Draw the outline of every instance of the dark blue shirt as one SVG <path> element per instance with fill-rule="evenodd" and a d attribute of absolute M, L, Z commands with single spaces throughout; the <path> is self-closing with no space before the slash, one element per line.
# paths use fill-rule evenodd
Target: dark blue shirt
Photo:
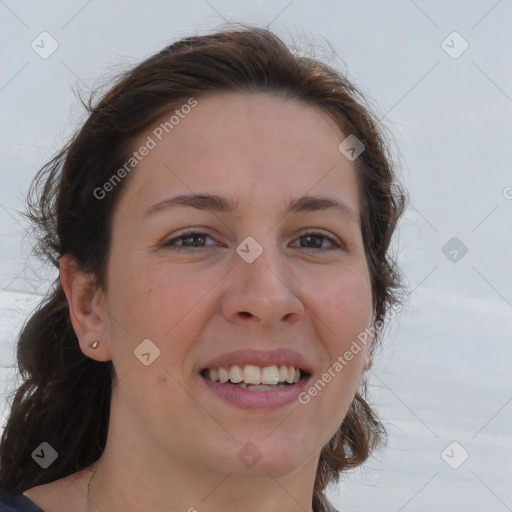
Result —
<path fill-rule="evenodd" d="M 0 491 L 0 512 L 45 512 L 41 508 L 34 504 L 30 499 L 25 496 L 21 494 L 14 495 L 5 491 Z"/>
<path fill-rule="evenodd" d="M 0 512 L 46 512 L 31 501 L 31 500 L 22 494 L 13 494 L 7 491 L 2 489 L 0 483 Z"/>

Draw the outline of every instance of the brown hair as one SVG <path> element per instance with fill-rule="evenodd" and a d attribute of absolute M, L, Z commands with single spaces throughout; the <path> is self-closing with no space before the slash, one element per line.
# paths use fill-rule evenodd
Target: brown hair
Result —
<path fill-rule="evenodd" d="M 377 342 L 389 307 L 400 302 L 400 274 L 389 252 L 391 238 L 405 205 L 405 196 L 396 178 L 387 147 L 373 115 L 364 105 L 364 99 L 350 81 L 330 67 L 314 59 L 293 54 L 279 38 L 264 29 L 245 27 L 239 29 L 183 39 L 169 46 L 122 75 L 100 101 L 94 104 L 92 96 L 87 106 L 90 117 L 59 153 L 38 172 L 28 194 L 28 216 L 38 231 L 40 252 L 58 268 L 62 254 L 71 253 L 82 269 L 94 276 L 97 286 L 105 288 L 105 272 L 110 243 L 112 213 L 129 176 L 119 182 L 103 200 L 97 200 L 94 190 L 101 186 L 130 158 L 134 139 L 163 114 L 187 100 L 213 91 L 260 92 L 284 96 L 314 105 L 329 114 L 345 135 L 352 134 L 365 144 L 365 151 L 355 160 L 361 192 L 361 229 L 371 279 Z M 57 278 L 50 292 L 24 326 L 18 341 L 17 356 L 19 369 L 24 381 L 16 391 L 1 442 L 1 487 L 19 493 L 31 487 L 53 481 L 89 467 L 101 456 L 106 443 L 114 369 L 111 361 L 98 362 L 83 355 L 70 320 L 68 305 L 60 282 Z M 361 465 L 384 440 L 386 432 L 366 400 L 366 383 L 362 377 L 359 389 L 341 426 L 321 452 L 314 488 L 313 507 L 318 512 L 332 509 L 323 492 L 329 484 L 337 482 L 341 471 Z M 31 458 L 31 453 L 44 440 L 60 454 L 51 466 L 43 471 Z"/>

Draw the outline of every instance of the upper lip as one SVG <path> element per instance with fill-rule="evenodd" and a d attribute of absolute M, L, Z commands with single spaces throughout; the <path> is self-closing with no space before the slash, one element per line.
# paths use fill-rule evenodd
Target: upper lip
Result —
<path fill-rule="evenodd" d="M 279 348 L 281 349 L 267 350 L 249 349 L 239 350 L 223 354 L 214 358 L 204 365 L 200 370 L 216 368 L 222 367 L 229 368 L 233 365 L 243 366 L 248 364 L 263 367 L 275 365 L 279 366 L 282 365 L 293 366 L 306 372 L 311 374 L 311 368 L 307 361 L 301 354 L 286 348 Z"/>

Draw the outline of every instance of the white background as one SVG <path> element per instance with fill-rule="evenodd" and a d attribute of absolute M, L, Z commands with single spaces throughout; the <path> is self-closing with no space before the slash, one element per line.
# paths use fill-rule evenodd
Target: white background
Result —
<path fill-rule="evenodd" d="M 512 178 L 510 166 L 512 151 L 512 1 L 316 1 L 286 0 L 247 2 L 215 0 L 128 2 L 96 1 L 39 2 L 0 0 L 0 103 L 1 107 L 0 224 L 0 371 L 3 405 L 14 385 L 12 369 L 16 332 L 49 283 L 42 277 L 47 271 L 29 257 L 29 240 L 23 238 L 25 223 L 19 215 L 30 181 L 38 167 L 48 160 L 85 117 L 72 92 L 78 86 L 86 93 L 117 71 L 131 66 L 178 38 L 217 29 L 226 21 L 242 21 L 271 29 L 287 42 L 328 41 L 316 55 L 345 71 L 376 104 L 378 114 L 393 132 L 400 155 L 402 177 L 413 201 L 401 225 L 397 245 L 412 297 L 389 329 L 371 374 L 371 395 L 390 433 L 388 446 L 370 459 L 366 465 L 343 476 L 338 487 L 329 494 L 340 511 L 427 511 L 438 510 L 471 512 L 512 510 L 512 402 L 511 355 L 512 282 L 511 249 Z M 33 40 L 45 30 L 58 42 L 58 49 L 45 60 L 30 47 Z M 454 235 L 467 247 L 467 253 L 455 263 L 449 260 L 441 250 Z M 440 455 L 453 440 L 460 444 L 447 451 L 449 462 L 458 461 L 463 449 L 470 455 L 458 469 L 452 469 Z M 454 55 L 468 42 L 469 48 L 454 59 L 440 45 L 454 30 L 462 36 L 450 36 L 443 45 Z"/>

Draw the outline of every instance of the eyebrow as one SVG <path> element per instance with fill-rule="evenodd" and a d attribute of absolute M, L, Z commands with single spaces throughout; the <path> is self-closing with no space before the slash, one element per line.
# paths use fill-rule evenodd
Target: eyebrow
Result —
<path fill-rule="evenodd" d="M 238 208 L 238 202 L 233 199 L 210 194 L 182 194 L 162 200 L 146 209 L 143 215 L 144 218 L 158 212 L 180 206 L 185 207 L 191 207 L 200 210 L 208 210 L 221 213 L 235 213 Z M 307 196 L 303 196 L 289 202 L 285 213 L 296 213 L 334 209 L 353 222 L 360 224 L 359 216 L 350 205 L 340 199 L 336 199 L 329 197 Z"/>

